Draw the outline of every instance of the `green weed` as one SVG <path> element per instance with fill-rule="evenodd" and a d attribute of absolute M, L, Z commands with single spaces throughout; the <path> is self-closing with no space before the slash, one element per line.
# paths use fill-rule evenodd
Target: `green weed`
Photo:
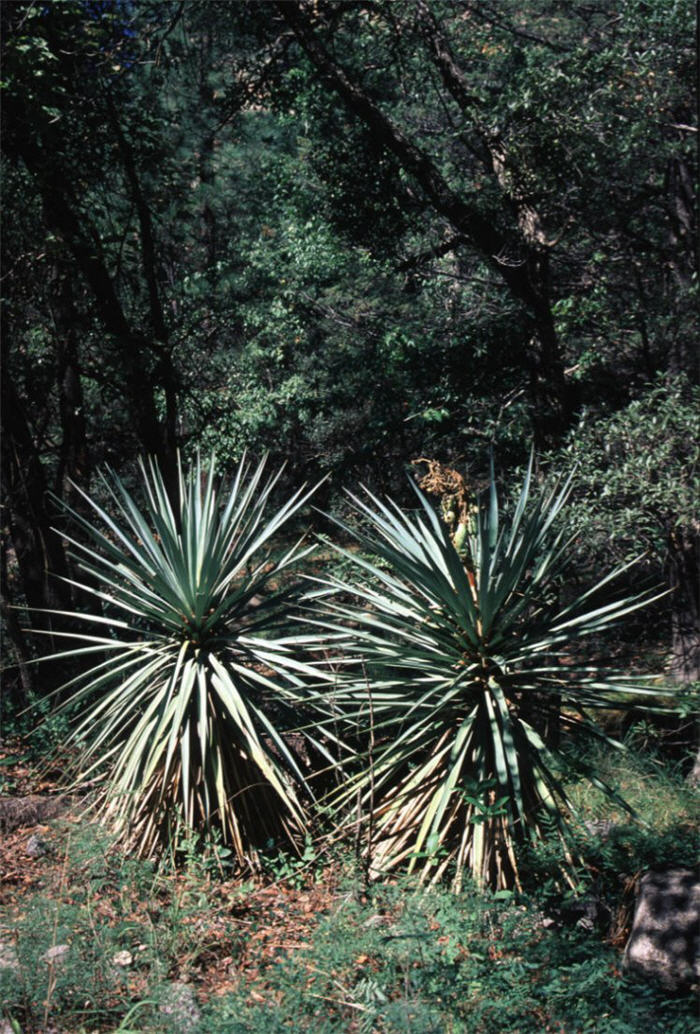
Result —
<path fill-rule="evenodd" d="M 304 841 L 304 846 L 300 854 L 294 853 L 284 846 L 277 846 L 273 840 L 269 841 L 265 850 L 261 855 L 261 862 L 264 873 L 275 882 L 285 882 L 289 887 L 300 888 L 314 876 L 314 870 L 318 861 L 317 848 L 311 836 L 307 834 Z"/>

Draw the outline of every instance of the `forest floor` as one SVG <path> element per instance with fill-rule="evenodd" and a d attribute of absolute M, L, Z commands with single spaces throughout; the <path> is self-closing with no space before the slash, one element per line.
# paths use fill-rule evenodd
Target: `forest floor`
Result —
<path fill-rule="evenodd" d="M 83 898 L 103 933 L 110 928 L 115 931 L 114 948 L 126 943 L 118 928 L 130 927 L 129 943 L 136 951 L 121 947 L 121 992 L 133 999 L 146 994 L 149 967 L 138 964 L 159 916 L 165 912 L 170 929 L 165 953 L 168 957 L 168 976 L 187 984 L 195 981 L 198 1001 L 244 987 L 250 1002 L 264 1002 L 267 988 L 266 971 L 286 953 L 309 947 L 309 939 L 321 920 L 338 903 L 338 865 L 316 865 L 311 879 L 301 863 L 285 862 L 291 872 L 252 879 L 227 879 L 213 859 L 198 865 L 193 857 L 182 868 L 157 871 L 147 863 L 133 863 L 131 886 L 119 877 L 130 873 L 121 869 L 125 859 L 109 845 L 109 839 L 82 815 L 77 804 L 62 796 L 56 781 L 40 777 L 32 766 L 12 762 L 17 753 L 5 748 L 0 754 L 5 789 L 10 785 L 13 793 L 0 796 L 0 970 L 6 957 L 14 958 L 13 933 L 36 898 L 71 905 Z M 84 890 L 88 883 L 93 887 L 89 902 Z M 142 928 L 143 938 L 134 935 Z"/>
<path fill-rule="evenodd" d="M 120 854 L 104 831 L 81 815 L 76 803 L 65 799 L 46 813 L 63 812 L 43 822 L 40 811 L 18 827 L 6 802 L 61 801 L 54 777 L 41 777 L 25 759 L 19 742 L 0 749 L 0 961 L 0 1034 L 257 1034 L 294 1031 L 316 1034 L 383 1034 L 480 1031 L 504 1034 L 601 1032 L 684 1034 L 695 1009 L 687 996 L 668 997 L 621 974 L 619 921 L 616 944 L 611 942 L 609 918 L 605 929 L 546 918 L 542 898 L 499 899 L 472 891 L 457 898 L 443 891 L 426 893 L 403 880 L 366 888 L 351 859 L 308 851 L 302 861 L 280 854 L 269 860 L 264 878 L 231 878 L 194 843 L 185 846 L 184 864 L 155 866 Z M 666 804 L 671 840 L 655 846 L 662 851 L 692 839 L 692 803 L 679 786 Z M 619 869 L 619 856 L 602 861 Z"/>

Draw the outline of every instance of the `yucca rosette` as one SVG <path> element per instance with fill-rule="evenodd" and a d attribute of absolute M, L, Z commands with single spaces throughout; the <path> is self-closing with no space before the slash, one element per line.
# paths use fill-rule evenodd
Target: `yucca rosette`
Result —
<path fill-rule="evenodd" d="M 612 584 L 625 568 L 617 569 L 578 597 L 561 600 L 570 548 L 558 520 L 571 490 L 571 479 L 532 500 L 532 462 L 511 517 L 503 519 L 493 476 L 488 494 L 476 504 L 457 548 L 427 498 L 417 488 L 418 508 L 412 515 L 367 493 L 366 500 L 351 497 L 361 530 L 344 524 L 361 549 L 338 549 L 356 576 L 324 579 L 326 627 L 345 637 L 346 654 L 356 660 L 335 694 L 349 734 L 371 726 L 373 746 L 360 772 L 343 789 L 336 803 L 357 806 L 366 826 L 369 861 L 375 876 L 402 865 L 438 880 L 448 871 L 458 888 L 467 872 L 480 884 L 504 889 L 518 883 L 518 844 L 555 829 L 565 838 L 571 807 L 561 776 L 569 764 L 552 738 L 546 743 L 545 729 L 548 719 L 559 723 L 564 744 L 581 737 L 604 736 L 591 717 L 597 709 L 629 706 L 630 694 L 659 693 L 642 680 L 619 676 L 580 659 L 579 640 L 601 632 L 655 597 L 653 592 L 611 596 Z M 608 793 L 615 794 L 591 772 L 589 778 Z"/>
<path fill-rule="evenodd" d="M 290 735 L 308 704 L 307 688 L 317 681 L 317 670 L 308 660 L 308 633 L 301 633 L 292 621 L 300 592 L 289 576 L 309 550 L 300 542 L 282 549 L 273 545 L 311 494 L 301 489 L 279 506 L 272 503 L 280 475 L 266 476 L 264 462 L 254 468 L 242 461 L 229 485 L 218 484 L 214 457 L 205 467 L 198 460 L 185 472 L 181 469 L 174 503 L 155 463 L 141 463 L 140 501 L 111 470 L 100 476 L 104 506 L 82 491 L 82 512 L 69 510 L 74 530 L 68 539 L 73 560 L 85 577 L 73 584 L 95 604 L 91 612 L 72 615 L 80 631 L 64 633 L 72 642 L 65 654 L 84 668 L 63 691 L 79 716 L 69 741 L 76 751 L 76 784 L 98 779 L 102 811 L 117 822 L 129 841 L 145 854 L 172 840 L 177 826 L 208 834 L 215 829 L 243 865 L 252 861 L 260 843 L 298 840 L 307 828 L 308 782 Z"/>

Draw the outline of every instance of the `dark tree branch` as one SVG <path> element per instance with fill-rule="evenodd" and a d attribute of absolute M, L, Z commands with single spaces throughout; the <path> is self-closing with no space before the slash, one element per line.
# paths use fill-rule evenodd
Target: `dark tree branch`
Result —
<path fill-rule="evenodd" d="M 168 331 L 158 284 L 158 264 L 151 212 L 142 190 L 132 147 L 123 132 L 111 96 L 107 92 L 105 97 L 110 119 L 116 138 L 139 223 L 143 273 L 148 289 L 150 321 L 153 337 L 152 349 L 159 353 L 158 373 L 165 393 L 166 415 L 164 431 L 167 456 L 165 460 L 170 467 L 176 448 L 177 395 L 176 378 L 172 363 Z"/>
<path fill-rule="evenodd" d="M 163 342 L 143 333 L 130 325 L 104 259 L 99 235 L 75 201 L 72 186 L 57 161 L 47 154 L 40 134 L 32 135 L 22 131 L 28 119 L 14 96 L 5 104 L 5 121 L 18 131 L 12 134 L 17 153 L 37 184 L 47 225 L 72 255 L 92 294 L 96 311 L 105 329 L 121 347 L 121 368 L 128 403 L 142 447 L 161 462 L 171 491 L 177 491 L 177 470 L 174 435 L 174 414 L 170 411 L 164 425 L 159 419 L 154 390 L 171 376 L 170 358 Z M 157 381 L 154 371 L 154 358 L 161 380 Z"/>
<path fill-rule="evenodd" d="M 144 278 L 147 286 L 149 301 L 150 322 L 155 340 L 165 347 L 168 339 L 168 334 L 158 287 L 157 262 L 151 214 L 140 184 L 132 148 L 122 130 L 111 96 L 105 90 L 105 99 L 112 127 L 116 137 L 120 154 L 136 211 L 139 223 Z"/>
<path fill-rule="evenodd" d="M 452 191 L 427 154 L 409 140 L 384 114 L 329 54 L 316 36 L 309 19 L 305 14 L 305 4 L 282 2 L 277 7 L 293 29 L 299 42 L 328 85 L 340 95 L 350 110 L 366 124 L 378 142 L 397 157 L 402 167 L 414 177 L 436 210 L 446 217 L 454 228 L 474 244 L 490 264 L 500 272 L 511 288 L 526 305 L 534 303 L 533 294 L 522 274 L 522 263 L 515 263 L 507 259 L 508 242 L 496 227 L 475 208 Z"/>
<path fill-rule="evenodd" d="M 328 86 L 340 96 L 350 111 L 366 125 L 379 145 L 393 153 L 401 166 L 418 184 L 436 212 L 446 218 L 457 234 L 464 237 L 499 274 L 513 295 L 525 305 L 533 323 L 533 338 L 525 356 L 529 372 L 535 415 L 535 435 L 540 445 L 558 438 L 568 422 L 570 415 L 563 365 L 548 296 L 548 269 L 545 248 L 531 248 L 524 258 L 512 259 L 509 239 L 497 228 L 495 219 L 490 219 L 451 188 L 429 155 L 406 137 L 329 53 L 319 38 L 309 6 L 302 2 L 277 2 L 277 9 L 293 30 L 299 43 Z"/>

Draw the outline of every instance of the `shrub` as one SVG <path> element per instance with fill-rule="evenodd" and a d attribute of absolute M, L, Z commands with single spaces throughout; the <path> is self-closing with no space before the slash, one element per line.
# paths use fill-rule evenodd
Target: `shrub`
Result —
<path fill-rule="evenodd" d="M 339 549 L 358 577 L 328 577 L 324 585 L 332 594 L 325 607 L 327 625 L 346 635 L 346 651 L 362 661 L 337 692 L 348 730 L 369 728 L 373 747 L 362 769 L 337 798 L 342 805 L 360 798 L 374 874 L 405 864 L 436 880 L 451 869 L 455 888 L 469 871 L 480 884 L 504 889 L 519 881 L 516 847 L 552 828 L 565 838 L 571 804 L 560 778 L 570 765 L 552 736 L 545 744 L 545 730 L 558 722 L 568 740 L 601 737 L 611 748 L 620 746 L 598 729 L 590 716 L 596 709 L 627 705 L 631 696 L 651 692 L 644 686 L 590 665 L 576 656 L 578 640 L 601 632 L 654 597 L 649 591 L 621 598 L 610 592 L 612 581 L 627 568 L 618 568 L 575 599 L 559 602 L 570 547 L 556 524 L 570 494 L 571 479 L 532 500 L 532 461 L 511 518 L 502 519 L 494 477 L 486 499 L 471 508 L 453 541 L 426 498 L 417 490 L 419 510 L 411 516 L 369 494 L 369 501 L 353 500 L 367 531 L 345 528 L 359 543 L 365 554 Z M 588 778 L 612 796 L 613 792 L 590 770 Z"/>
<path fill-rule="evenodd" d="M 71 692 L 65 706 L 80 712 L 69 742 L 78 750 L 75 776 L 79 785 L 100 777 L 102 813 L 118 822 L 128 839 L 144 855 L 170 841 L 178 831 L 219 832 L 241 864 L 250 863 L 261 843 L 304 839 L 309 786 L 286 731 L 297 725 L 306 702 L 305 683 L 316 678 L 315 669 L 297 658 L 306 638 L 289 632 L 298 592 L 283 581 L 306 552 L 299 544 L 275 555 L 270 543 L 310 495 L 300 490 L 276 510 L 270 504 L 279 475 L 265 478 L 263 462 L 253 470 L 243 461 L 225 493 L 217 486 L 214 457 L 205 469 L 198 460 L 185 474 L 180 469 L 177 500 L 171 500 L 156 464 L 141 464 L 144 503 L 140 506 L 118 477 L 109 470 L 102 480 L 117 516 L 80 492 L 91 519 L 69 509 L 85 541 L 71 538 L 72 554 L 85 578 L 80 588 L 94 600 L 93 613 L 71 615 L 85 630 L 66 634 L 73 644 L 62 656 L 90 663 L 65 689 Z"/>

